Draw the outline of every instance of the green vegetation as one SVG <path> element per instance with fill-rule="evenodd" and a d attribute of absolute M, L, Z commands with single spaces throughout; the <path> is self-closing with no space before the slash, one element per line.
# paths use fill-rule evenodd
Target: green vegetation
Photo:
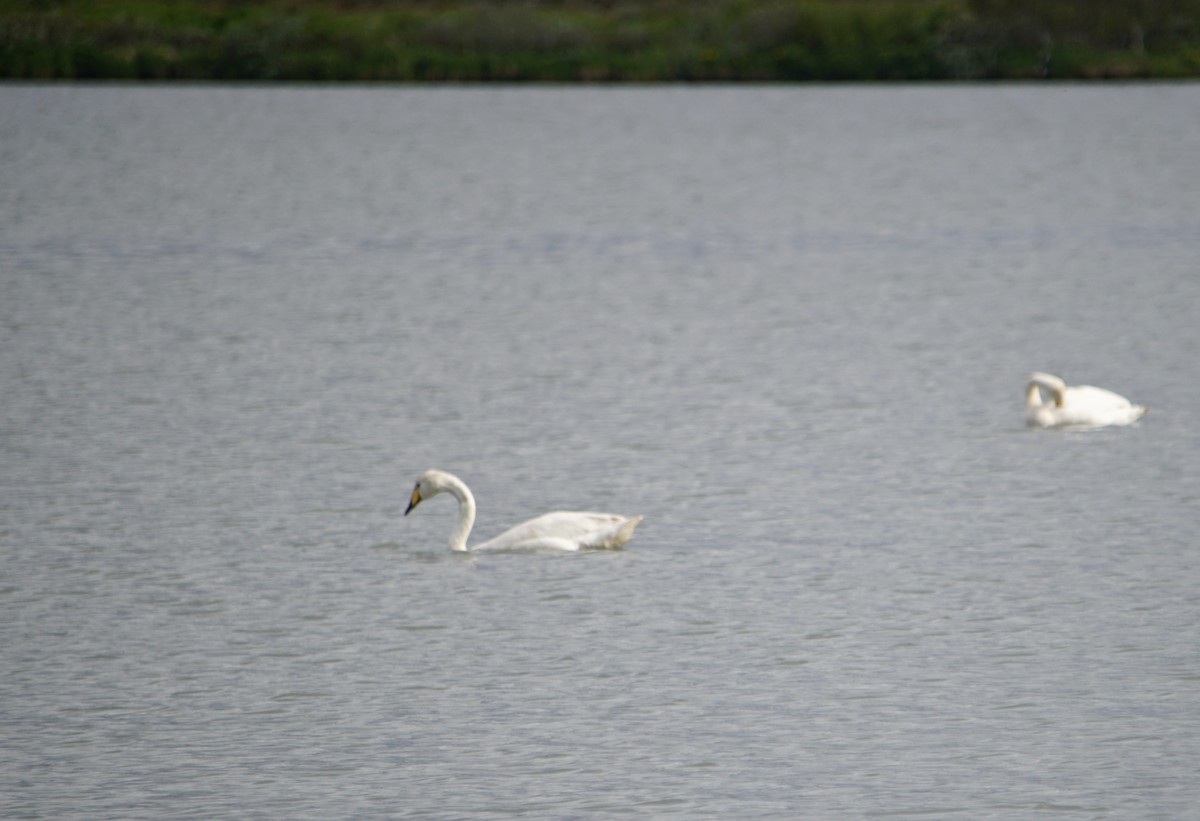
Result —
<path fill-rule="evenodd" d="M 1200 0 L 657 0 L 477 0 L 465 3 L 431 0 L 0 0 L 0 77 L 37 80 L 66 79 L 318 81 L 744 81 L 1141 78 L 1200 77 Z"/>

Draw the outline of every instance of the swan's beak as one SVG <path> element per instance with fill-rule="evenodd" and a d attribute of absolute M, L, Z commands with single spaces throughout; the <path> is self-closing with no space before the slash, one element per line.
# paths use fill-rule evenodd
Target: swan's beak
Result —
<path fill-rule="evenodd" d="M 410 502 L 405 511 L 404 515 L 407 516 L 413 509 L 417 507 L 422 500 L 419 485 L 413 488 L 413 490 L 411 495 Z"/>

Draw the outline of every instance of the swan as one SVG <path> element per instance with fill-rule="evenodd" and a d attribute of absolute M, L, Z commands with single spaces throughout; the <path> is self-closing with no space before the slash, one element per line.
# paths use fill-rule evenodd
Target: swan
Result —
<path fill-rule="evenodd" d="M 475 520 L 476 508 L 474 497 L 465 482 L 448 472 L 430 469 L 420 473 L 404 515 L 406 516 L 423 501 L 443 492 L 451 493 L 459 502 L 458 520 L 450 538 L 450 550 L 461 552 L 508 550 L 546 550 L 577 551 L 583 549 L 618 549 L 629 540 L 642 515 L 627 517 L 615 514 L 580 512 L 552 512 L 528 520 L 509 529 L 491 540 L 467 547 L 467 541 Z"/>
<path fill-rule="evenodd" d="M 1029 376 L 1026 397 L 1027 420 L 1030 425 L 1043 427 L 1066 426 L 1083 426 L 1096 427 L 1131 424 L 1148 412 L 1149 408 L 1131 403 L 1127 398 L 1108 390 L 1091 386 L 1067 386 L 1061 378 L 1045 373 L 1035 372 Z"/>

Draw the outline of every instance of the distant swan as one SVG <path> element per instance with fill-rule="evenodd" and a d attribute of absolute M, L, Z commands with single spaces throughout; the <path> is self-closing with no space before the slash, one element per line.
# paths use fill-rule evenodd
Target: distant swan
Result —
<path fill-rule="evenodd" d="M 1091 386 L 1068 386 L 1059 377 L 1039 372 L 1030 374 L 1026 397 L 1027 420 L 1030 425 L 1043 427 L 1066 426 L 1083 426 L 1096 427 L 1131 424 L 1148 412 L 1149 408 L 1131 403 L 1128 399 L 1111 391 Z"/>
<path fill-rule="evenodd" d="M 611 549 L 620 547 L 630 539 L 642 516 L 626 517 L 614 514 L 578 512 L 552 512 L 526 521 L 485 542 L 468 547 L 466 543 L 475 521 L 476 505 L 471 491 L 461 479 L 444 471 L 430 469 L 421 473 L 412 492 L 410 502 L 405 511 L 406 516 L 424 500 L 443 492 L 452 494 L 459 502 L 458 520 L 450 540 L 452 551 L 469 552 L 492 550 L 546 550 L 577 551 L 583 549 Z"/>

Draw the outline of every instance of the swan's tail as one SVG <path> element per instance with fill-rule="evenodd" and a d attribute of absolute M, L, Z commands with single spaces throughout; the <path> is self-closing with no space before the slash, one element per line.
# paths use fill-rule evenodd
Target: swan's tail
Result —
<path fill-rule="evenodd" d="M 637 515 L 617 523 L 611 527 L 597 532 L 590 537 L 582 546 L 594 549 L 614 549 L 619 548 L 630 540 L 637 525 L 643 520 L 643 515 Z"/>

